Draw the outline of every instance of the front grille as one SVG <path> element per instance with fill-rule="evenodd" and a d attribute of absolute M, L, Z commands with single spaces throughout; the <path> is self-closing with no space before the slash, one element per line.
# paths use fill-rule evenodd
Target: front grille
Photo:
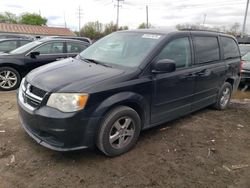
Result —
<path fill-rule="evenodd" d="M 47 92 L 34 86 L 33 86 L 26 81 L 24 81 L 23 85 L 21 87 L 22 89 L 20 90 L 21 94 L 20 93 L 21 99 L 20 99 L 27 107 L 31 107 L 33 109 L 38 108 Z"/>
<path fill-rule="evenodd" d="M 47 92 L 34 86 L 30 86 L 30 92 L 39 97 L 43 98 L 45 95 L 46 93 Z"/>

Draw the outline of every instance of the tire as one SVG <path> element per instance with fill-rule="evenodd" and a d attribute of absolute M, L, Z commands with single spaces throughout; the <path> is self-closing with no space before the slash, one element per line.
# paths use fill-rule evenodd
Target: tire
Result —
<path fill-rule="evenodd" d="M 0 67 L 0 90 L 3 91 L 8 91 L 16 89 L 19 87 L 21 81 L 21 77 L 19 73 L 14 69 L 10 67 Z"/>
<path fill-rule="evenodd" d="M 232 85 L 230 83 L 226 82 L 225 82 L 221 88 L 217 97 L 216 104 L 215 102 L 214 107 L 218 110 L 223 110 L 227 108 L 227 107 L 230 102 L 231 97 L 232 93 Z"/>
<path fill-rule="evenodd" d="M 120 106 L 115 108 L 108 113 L 105 117 L 103 122 L 100 127 L 97 137 L 97 148 L 101 151 L 106 155 L 112 157 L 120 155 L 127 152 L 134 147 L 138 139 L 140 133 L 141 127 L 141 119 L 136 111 L 129 107 L 124 106 Z"/>

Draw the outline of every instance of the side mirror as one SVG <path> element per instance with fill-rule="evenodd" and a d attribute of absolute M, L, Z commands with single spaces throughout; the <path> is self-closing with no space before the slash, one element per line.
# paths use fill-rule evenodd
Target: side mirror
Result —
<path fill-rule="evenodd" d="M 155 73 L 167 73 L 174 72 L 176 69 L 176 65 L 174 60 L 168 59 L 163 59 L 158 61 L 154 64 L 152 72 Z"/>
<path fill-rule="evenodd" d="M 36 56 L 40 55 L 40 52 L 34 51 L 30 53 L 30 57 L 32 58 L 36 58 Z"/>

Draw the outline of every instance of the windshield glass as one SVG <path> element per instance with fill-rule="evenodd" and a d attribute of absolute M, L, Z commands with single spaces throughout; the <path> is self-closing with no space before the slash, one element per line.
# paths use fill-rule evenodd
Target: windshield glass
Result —
<path fill-rule="evenodd" d="M 35 42 L 31 42 L 24 45 L 16 49 L 11 51 L 11 52 L 8 53 L 12 54 L 21 54 L 29 50 L 38 45 L 42 43 L 43 42 L 37 41 L 33 41 Z"/>
<path fill-rule="evenodd" d="M 107 36 L 93 44 L 85 50 L 80 54 L 81 59 L 91 59 L 97 62 L 100 62 L 111 65 L 118 65 L 128 67 L 135 67 L 139 66 L 144 59 L 148 54 L 161 40 L 163 38 L 162 35 L 156 34 L 150 34 L 126 32 L 122 33 L 117 32 Z"/>
<path fill-rule="evenodd" d="M 242 57 L 242 60 L 250 62 L 250 52 L 247 53 L 247 54 Z"/>

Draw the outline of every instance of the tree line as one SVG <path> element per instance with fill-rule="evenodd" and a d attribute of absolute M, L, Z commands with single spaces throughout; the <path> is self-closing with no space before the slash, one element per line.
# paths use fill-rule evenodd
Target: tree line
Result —
<path fill-rule="evenodd" d="M 3 12 L 5 13 L 0 13 L 0 23 L 18 24 L 36 25 L 46 25 L 47 23 L 47 18 L 45 18 L 39 15 L 40 14 L 32 13 L 23 13 L 19 15 L 14 14 L 9 12 Z"/>
<path fill-rule="evenodd" d="M 100 21 L 97 21 L 93 22 L 89 22 L 87 23 L 81 28 L 80 33 L 76 31 L 75 32 L 78 36 L 82 36 L 87 37 L 93 40 L 97 40 L 113 32 L 123 30 L 127 30 L 130 28 L 127 26 L 123 26 L 117 27 L 117 25 L 112 22 L 105 24 L 98 22 Z M 143 29 L 147 28 L 147 25 L 146 23 L 141 23 L 137 28 L 139 29 Z M 148 27 L 151 28 L 152 28 L 152 24 L 148 24 Z"/>

